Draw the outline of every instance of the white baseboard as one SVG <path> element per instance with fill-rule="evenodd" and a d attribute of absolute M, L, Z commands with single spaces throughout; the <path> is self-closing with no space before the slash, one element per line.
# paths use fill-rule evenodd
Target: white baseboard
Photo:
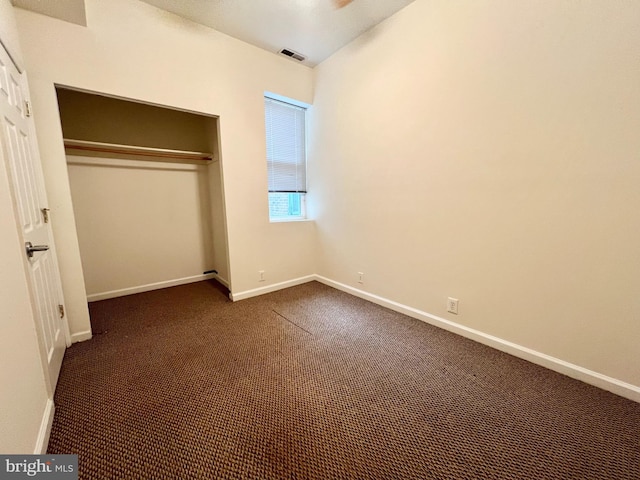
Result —
<path fill-rule="evenodd" d="M 215 274 L 202 274 L 198 275 L 154 283 L 132 287 L 88 295 L 87 296 L 87 301 L 91 302 L 113 298 L 139 293 L 160 289 L 186 284 L 205 280 L 213 278 L 221 279 Z"/>
<path fill-rule="evenodd" d="M 315 280 L 337 289 L 430 324 L 470 339 L 541 366 L 616 394 L 640 403 L 640 387 L 616 379 L 522 346 L 422 311 L 326 278 L 315 274 Z"/>
<path fill-rule="evenodd" d="M 230 293 L 229 298 L 233 301 L 237 301 L 269 293 L 316 280 L 317 275 L 309 275 L 307 276 L 298 278 L 287 281 L 269 285 L 254 289 L 236 293 Z"/>
<path fill-rule="evenodd" d="M 71 342 L 71 343 L 75 343 L 84 341 L 89 340 L 92 338 L 92 332 L 93 331 L 89 330 L 88 331 L 84 331 L 71 334 L 70 338 Z"/>
<path fill-rule="evenodd" d="M 45 455 L 48 447 L 49 439 L 53 422 L 55 409 L 53 399 L 47 399 L 47 403 L 45 409 L 41 423 L 40 430 L 35 444 L 34 454 L 39 455 Z"/>
<path fill-rule="evenodd" d="M 242 292 L 228 294 L 233 302 L 269 293 L 316 280 L 324 284 L 433 325 L 549 369 L 640 403 L 640 386 L 633 385 L 514 343 L 459 324 L 446 319 L 352 287 L 319 275 L 314 274 Z M 208 274 L 175 280 L 97 294 L 88 296 L 88 301 L 94 301 L 137 293 L 215 278 L 228 287 L 228 282 L 215 274 Z M 71 336 L 73 343 L 91 338 L 91 332 L 80 332 Z"/>
<path fill-rule="evenodd" d="M 230 288 L 228 280 L 225 279 L 217 274 L 214 274 L 214 278 L 228 289 Z"/>

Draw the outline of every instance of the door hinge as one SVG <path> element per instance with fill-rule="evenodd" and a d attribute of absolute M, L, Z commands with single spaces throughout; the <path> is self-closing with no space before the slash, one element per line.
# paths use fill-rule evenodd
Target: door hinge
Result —
<path fill-rule="evenodd" d="M 24 102 L 25 106 L 25 116 L 27 117 L 31 117 L 32 113 L 32 110 L 31 103 L 29 100 L 25 100 Z"/>
<path fill-rule="evenodd" d="M 49 213 L 50 209 L 48 208 L 41 208 L 41 211 L 43 218 L 44 223 L 49 223 Z"/>
<path fill-rule="evenodd" d="M 62 305 L 58 305 L 58 307 L 60 318 L 63 318 L 65 314 L 64 306 Z"/>

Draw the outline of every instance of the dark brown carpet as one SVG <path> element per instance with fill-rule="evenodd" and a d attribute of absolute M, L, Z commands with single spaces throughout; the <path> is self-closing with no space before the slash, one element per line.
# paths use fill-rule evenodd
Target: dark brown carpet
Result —
<path fill-rule="evenodd" d="M 56 393 L 56 412 L 48 453 L 79 453 L 80 479 L 394 479 L 640 479 L 640 405 L 314 282 L 232 304 L 214 282 L 205 282 L 94 303 L 90 306 L 95 337 L 68 349 Z"/>

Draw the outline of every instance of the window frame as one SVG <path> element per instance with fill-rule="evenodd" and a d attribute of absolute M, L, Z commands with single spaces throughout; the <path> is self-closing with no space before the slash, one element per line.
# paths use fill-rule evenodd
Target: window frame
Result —
<path fill-rule="evenodd" d="M 270 92 L 265 91 L 263 95 L 263 106 L 265 100 L 268 99 L 291 105 L 300 108 L 304 109 L 304 156 L 305 178 L 305 192 L 270 192 L 267 187 L 269 223 L 275 223 L 308 221 L 306 205 L 308 190 L 308 180 L 307 176 L 308 172 L 308 152 L 309 114 L 311 105 L 294 99 Z M 278 193 L 292 195 L 299 195 L 300 200 L 301 214 L 297 215 L 272 216 L 272 212 L 270 202 L 272 193 Z M 265 152 L 268 150 L 266 128 L 266 108 L 263 112 L 265 119 Z M 269 177 L 269 163 L 268 155 L 266 159 L 267 169 L 267 177 Z"/>

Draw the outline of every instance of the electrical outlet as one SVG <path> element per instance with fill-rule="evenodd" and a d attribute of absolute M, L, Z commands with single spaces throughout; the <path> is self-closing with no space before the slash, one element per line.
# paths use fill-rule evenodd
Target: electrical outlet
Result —
<path fill-rule="evenodd" d="M 453 314 L 458 314 L 458 308 L 459 300 L 455 298 L 449 297 L 448 296 L 447 303 L 447 311 Z"/>
<path fill-rule="evenodd" d="M 358 283 L 363 284 L 364 282 L 364 273 L 362 272 L 358 272 Z"/>
<path fill-rule="evenodd" d="M 259 272 L 258 270 L 258 281 L 261 282 L 265 281 L 265 272 L 264 270 L 260 270 Z"/>

